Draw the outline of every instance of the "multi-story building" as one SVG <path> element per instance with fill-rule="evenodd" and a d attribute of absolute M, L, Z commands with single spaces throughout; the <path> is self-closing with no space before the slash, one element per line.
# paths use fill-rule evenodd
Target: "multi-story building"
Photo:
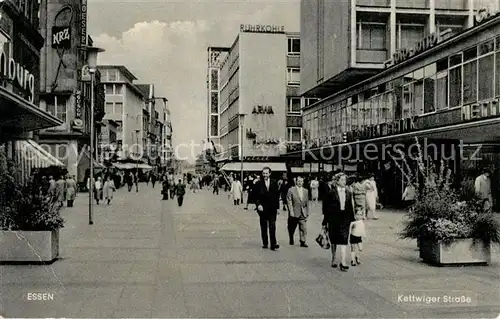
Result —
<path fill-rule="evenodd" d="M 223 170 L 241 170 L 239 161 L 243 160 L 243 170 L 261 170 L 261 166 L 249 162 L 264 162 L 275 171 L 285 171 L 285 165 L 280 157 L 287 149 L 302 140 L 302 126 L 301 109 L 305 101 L 299 96 L 300 72 L 300 39 L 298 33 L 286 33 L 283 26 L 265 25 L 241 25 L 239 34 L 230 48 L 209 48 L 209 75 L 208 84 L 209 100 L 208 138 L 214 142 L 216 150 L 219 154 L 218 161 L 234 162 L 224 165 Z M 214 52 L 223 57 L 221 62 Z"/>
<path fill-rule="evenodd" d="M 306 96 L 323 98 L 384 70 L 386 61 L 390 60 L 400 49 L 412 47 L 423 38 L 432 34 L 439 34 L 449 29 L 454 34 L 473 26 L 475 10 L 488 4 L 498 5 L 498 0 L 350 0 L 340 1 L 318 0 L 301 0 L 301 38 L 302 42 L 301 71 L 301 93 Z"/>
<path fill-rule="evenodd" d="M 174 152 L 173 148 L 172 139 L 173 132 L 171 120 L 171 113 L 168 107 L 167 100 L 163 98 L 164 107 L 160 108 L 159 113 L 159 120 L 157 121 L 157 125 L 159 134 L 160 146 L 160 151 L 159 155 L 161 159 L 161 166 L 171 171 L 172 169 L 172 163 L 174 156 Z"/>
<path fill-rule="evenodd" d="M 304 109 L 306 149 L 295 154 L 313 161 L 332 163 L 341 166 L 345 163 L 356 163 L 358 171 L 365 170 L 376 173 L 380 178 L 379 188 L 393 197 L 382 199 L 391 202 L 402 193 L 405 185 L 400 171 L 394 164 L 394 157 L 399 158 L 397 150 L 410 154 L 416 149 L 414 137 L 419 138 L 425 159 L 439 166 L 442 158 L 458 182 L 465 178 L 475 178 L 485 166 L 493 170 L 492 191 L 496 207 L 500 202 L 495 194 L 500 194 L 499 139 L 500 123 L 500 18 L 498 12 L 489 12 L 485 9 L 476 11 L 474 26 L 457 34 L 437 35 L 425 38 L 410 48 L 404 48 L 396 53 L 386 68 L 373 77 L 340 91 Z"/>
<path fill-rule="evenodd" d="M 39 107 L 40 77 L 40 51 L 44 44 L 44 37 L 38 32 L 39 22 L 39 5 L 34 1 L 3 1 L 0 6 L 0 141 L 1 151 L 6 153 L 9 158 L 16 160 L 22 172 L 20 177 L 25 177 L 30 174 L 32 168 L 53 165 L 64 165 L 60 161 L 52 156 L 33 140 L 33 131 L 60 125 L 63 122 Z"/>
<path fill-rule="evenodd" d="M 40 31 L 45 40 L 40 56 L 40 107 L 59 119 L 63 123 L 58 126 L 38 132 L 38 138 L 47 148 L 51 154 L 60 159 L 67 167 L 69 173 L 76 176 L 78 182 L 83 182 L 90 163 L 90 154 L 87 150 L 90 144 L 90 81 L 82 81 L 81 70 L 86 63 L 86 52 L 80 48 L 86 45 L 92 46 L 92 39 L 86 34 L 86 0 L 77 0 L 65 1 L 47 0 L 41 2 L 40 13 Z M 97 122 L 101 120 L 104 115 L 104 94 L 100 79 L 100 74 L 96 71 L 94 90 L 95 98 L 94 117 Z M 95 134 L 99 136 L 100 126 L 96 126 Z"/>
<path fill-rule="evenodd" d="M 130 158 L 138 160 L 142 159 L 147 145 L 147 131 L 145 131 L 143 119 L 150 113 L 145 108 L 145 102 L 147 98 L 139 88 L 133 82 L 137 79 L 124 65 L 100 65 L 98 67 L 102 76 L 102 82 L 105 88 L 105 114 L 104 119 L 111 119 L 118 123 L 117 142 L 117 150 L 119 157 L 123 159 Z"/>

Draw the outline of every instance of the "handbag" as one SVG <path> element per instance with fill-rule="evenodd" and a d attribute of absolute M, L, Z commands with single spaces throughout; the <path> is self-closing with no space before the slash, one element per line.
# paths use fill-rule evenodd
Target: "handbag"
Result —
<path fill-rule="evenodd" d="M 321 231 L 319 235 L 317 236 L 316 241 L 323 249 L 330 249 L 331 246 L 326 227 L 323 226 Z"/>

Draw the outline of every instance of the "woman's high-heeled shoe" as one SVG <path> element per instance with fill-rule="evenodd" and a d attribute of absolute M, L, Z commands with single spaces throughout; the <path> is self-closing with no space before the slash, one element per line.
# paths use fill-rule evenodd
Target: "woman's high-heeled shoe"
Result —
<path fill-rule="evenodd" d="M 348 266 L 344 266 L 341 262 L 340 266 L 340 270 L 346 272 L 348 271 L 349 267 Z"/>
<path fill-rule="evenodd" d="M 351 260 L 351 266 L 354 266 L 352 267 L 356 266 L 356 262 L 353 260 Z"/>

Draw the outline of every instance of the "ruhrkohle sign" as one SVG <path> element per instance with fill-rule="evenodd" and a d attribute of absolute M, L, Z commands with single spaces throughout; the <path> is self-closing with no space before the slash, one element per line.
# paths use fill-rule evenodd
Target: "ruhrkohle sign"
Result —
<path fill-rule="evenodd" d="M 283 33 L 286 31 L 285 30 L 284 26 L 272 25 L 259 25 L 241 24 L 240 27 L 240 31 L 242 32 L 263 33 Z"/>

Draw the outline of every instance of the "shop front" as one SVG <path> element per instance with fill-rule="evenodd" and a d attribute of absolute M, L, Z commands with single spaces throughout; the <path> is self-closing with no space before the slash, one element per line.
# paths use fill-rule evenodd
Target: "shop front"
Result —
<path fill-rule="evenodd" d="M 390 191 L 391 195 L 401 194 L 404 187 L 393 158 L 398 153 L 395 148 L 409 156 L 416 150 L 416 137 L 426 151 L 425 158 L 428 164 L 432 161 L 438 163 L 443 159 L 458 180 L 468 175 L 471 179 L 480 174 L 481 169 L 487 167 L 495 171 L 492 179 L 493 189 L 498 188 L 495 179 L 497 175 L 500 143 L 500 35 L 500 17 L 493 18 L 448 39 L 441 39 L 420 53 L 392 61 L 390 66 L 374 77 L 333 95 L 304 110 L 305 148 L 300 152 L 286 154 L 291 157 L 300 156 L 307 162 L 320 162 L 341 166 L 355 163 L 358 171 L 367 171 L 378 174 L 388 171 L 382 180 L 397 179 Z"/>
<path fill-rule="evenodd" d="M 39 82 L 40 49 L 43 45 L 43 40 L 36 27 L 26 24 L 26 17 L 20 15 L 11 2 L 6 2 L 0 9 L 1 18 L 0 23 L 0 143 L 9 158 L 14 159 L 22 170 L 21 174 L 23 178 L 30 174 L 32 169 L 38 167 L 45 167 L 53 165 L 60 166 L 61 162 L 49 155 L 33 140 L 32 132 L 38 130 L 60 125 L 61 121 L 38 107 L 39 98 L 38 90 Z"/>

